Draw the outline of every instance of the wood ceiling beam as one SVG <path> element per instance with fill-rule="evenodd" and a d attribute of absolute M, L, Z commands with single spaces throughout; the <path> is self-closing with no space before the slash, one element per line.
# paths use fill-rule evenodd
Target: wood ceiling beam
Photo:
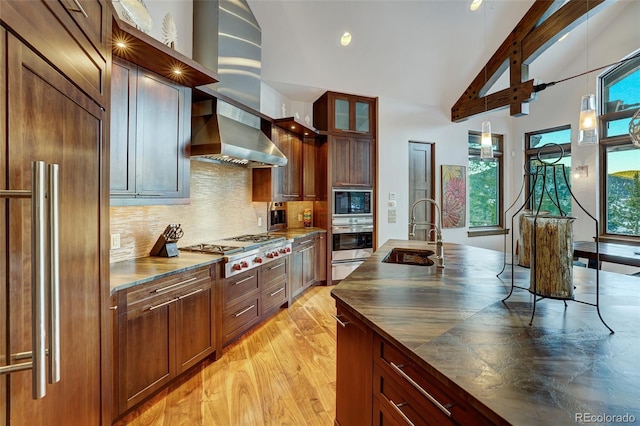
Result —
<path fill-rule="evenodd" d="M 586 18 L 588 11 L 597 11 L 611 0 L 571 0 L 557 10 L 558 1 L 550 0 L 536 0 L 528 11 L 499 47 L 451 109 L 451 122 L 462 122 L 472 116 L 488 111 L 509 107 L 511 116 L 528 115 L 528 102 L 534 93 L 533 80 L 529 80 L 528 65 L 568 30 L 576 26 Z M 486 96 L 487 92 L 507 67 L 509 68 L 510 87 Z"/>

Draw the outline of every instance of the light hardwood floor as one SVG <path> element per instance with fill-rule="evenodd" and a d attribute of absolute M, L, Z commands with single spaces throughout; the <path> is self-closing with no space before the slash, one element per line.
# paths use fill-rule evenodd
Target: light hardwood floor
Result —
<path fill-rule="evenodd" d="M 335 411 L 336 324 L 331 315 L 335 313 L 335 304 L 330 295 L 331 286 L 310 287 L 290 308 L 284 309 L 226 348 L 219 360 L 201 365 L 117 422 L 117 426 L 131 425 L 138 426 L 156 425 L 171 426 L 185 425 L 230 426 L 291 425 L 333 426 Z"/>

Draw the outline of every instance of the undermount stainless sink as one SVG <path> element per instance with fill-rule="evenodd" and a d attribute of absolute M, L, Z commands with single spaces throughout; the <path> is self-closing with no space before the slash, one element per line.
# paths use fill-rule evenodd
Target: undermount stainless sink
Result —
<path fill-rule="evenodd" d="M 434 255 L 434 251 L 425 249 L 393 248 L 382 261 L 385 263 L 392 263 L 408 265 L 429 266 L 434 265 L 434 261 L 428 258 L 429 256 Z"/>

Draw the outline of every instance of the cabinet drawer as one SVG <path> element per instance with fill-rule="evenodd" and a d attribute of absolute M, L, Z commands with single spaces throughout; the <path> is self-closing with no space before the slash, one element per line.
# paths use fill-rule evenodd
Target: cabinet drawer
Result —
<path fill-rule="evenodd" d="M 450 422 L 462 424 L 492 424 L 482 414 L 465 402 L 464 398 L 455 393 L 432 375 L 417 365 L 396 347 L 377 335 L 374 342 L 375 351 L 374 356 L 375 363 L 374 374 L 374 395 L 378 395 L 381 399 L 385 398 L 382 385 L 390 386 L 389 389 L 394 389 L 391 381 L 398 385 L 397 388 L 402 390 L 402 396 L 411 403 L 428 423 L 435 422 L 442 424 Z M 393 400 L 397 403 L 401 402 Z"/>
<path fill-rule="evenodd" d="M 267 288 L 263 289 L 261 293 L 262 313 L 267 313 L 273 309 L 283 305 L 283 304 L 287 302 L 287 277 L 283 276 L 280 281 L 275 281 Z"/>
<path fill-rule="evenodd" d="M 397 382 L 396 377 L 392 377 L 384 372 L 379 364 L 375 364 L 374 369 L 374 398 L 378 401 L 380 409 L 399 424 L 411 424 L 418 426 L 434 424 L 442 425 L 455 424 L 448 416 L 436 408 L 431 406 L 430 402 L 425 402 L 423 397 L 417 395 L 408 388 L 405 383 Z"/>
<path fill-rule="evenodd" d="M 258 269 L 254 269 L 223 280 L 223 309 L 227 309 L 229 307 L 238 303 L 238 301 L 250 295 L 250 294 L 258 292 L 259 288 L 258 273 Z"/>
<path fill-rule="evenodd" d="M 287 258 L 282 258 L 271 262 L 261 267 L 261 284 L 262 288 L 268 287 L 272 282 L 277 281 L 287 274 L 288 270 Z"/>
<path fill-rule="evenodd" d="M 211 287 L 211 268 L 207 267 L 188 272 L 176 274 L 155 280 L 150 283 L 138 286 L 131 289 L 127 292 L 127 303 L 128 309 L 135 308 L 139 308 L 138 304 L 156 304 L 180 296 L 180 293 L 187 292 L 194 287 L 203 287 L 203 289 Z"/>
<path fill-rule="evenodd" d="M 260 308 L 261 302 L 260 295 L 258 294 L 243 300 L 227 309 L 223 313 L 223 338 L 225 345 L 244 333 L 260 320 Z"/>

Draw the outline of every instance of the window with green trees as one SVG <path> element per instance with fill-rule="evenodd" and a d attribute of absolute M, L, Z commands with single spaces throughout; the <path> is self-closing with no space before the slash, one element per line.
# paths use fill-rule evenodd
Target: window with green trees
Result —
<path fill-rule="evenodd" d="M 528 172 L 526 176 L 527 182 L 527 197 L 531 194 L 528 208 L 534 210 L 548 211 L 551 215 L 571 215 L 571 202 L 572 202 L 570 190 L 571 180 L 571 129 L 569 125 L 532 132 L 525 134 L 525 141 Z"/>
<path fill-rule="evenodd" d="M 633 144 L 629 135 L 629 124 L 633 116 L 640 108 L 640 51 L 637 51 L 626 60 L 605 73 L 599 78 L 600 90 L 600 127 L 601 137 L 600 142 L 602 179 L 601 204 L 601 231 L 603 235 L 630 238 L 640 237 L 640 149 Z"/>
<path fill-rule="evenodd" d="M 480 150 L 481 132 L 469 132 L 468 140 L 469 152 L 468 164 L 469 172 L 469 228 L 503 228 L 503 192 L 503 135 L 492 134 L 494 158 L 490 159 L 480 159 Z"/>

